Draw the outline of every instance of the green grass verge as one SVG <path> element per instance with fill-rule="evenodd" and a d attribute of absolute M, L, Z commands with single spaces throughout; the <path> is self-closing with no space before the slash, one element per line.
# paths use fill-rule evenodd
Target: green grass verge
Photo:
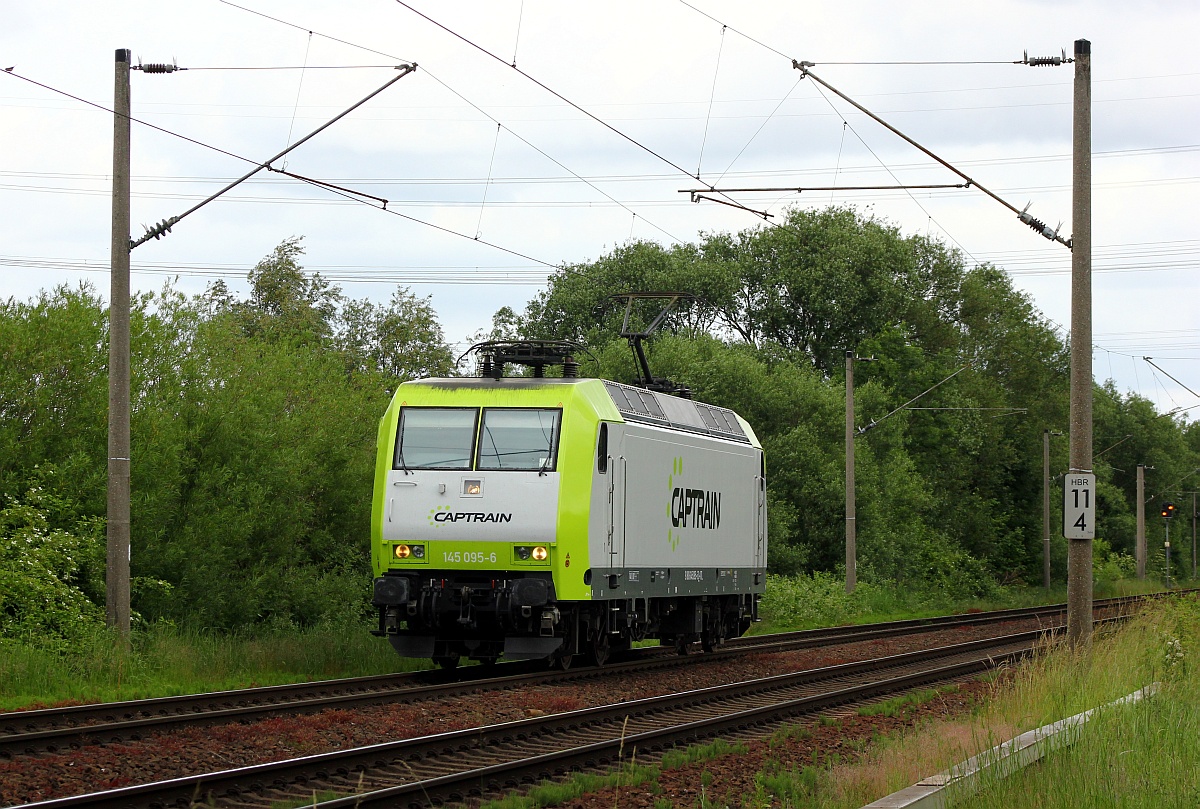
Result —
<path fill-rule="evenodd" d="M 1077 653 L 1060 643 L 998 680 L 993 698 L 969 717 L 930 723 L 902 736 L 874 738 L 860 762 L 842 764 L 823 762 L 821 766 L 764 769 L 757 777 L 758 794 L 743 805 L 856 809 L 1029 730 L 1117 700 L 1153 682 L 1161 683 L 1158 695 L 1134 704 L 1103 710 L 1085 726 L 1074 744 L 1003 780 L 990 773 L 978 795 L 948 794 L 948 806 L 958 809 L 1047 809 L 1051 807 L 1128 807 L 1132 809 L 1200 806 L 1200 611 L 1200 601 L 1193 596 L 1179 596 L 1152 604 L 1123 629 L 1097 636 L 1091 648 Z M 867 707 L 859 713 L 886 713 L 904 709 L 904 697 Z"/>
<path fill-rule="evenodd" d="M 401 659 L 385 640 L 370 635 L 366 624 L 268 632 L 253 637 L 182 630 L 169 625 L 158 625 L 135 631 L 128 651 L 106 630 L 89 635 L 66 650 L 51 651 L 0 638 L 0 711 L 77 702 L 116 701 L 307 681 L 389 673 L 414 668 L 429 668 L 428 662 Z"/>
<path fill-rule="evenodd" d="M 1039 587 L 1000 587 L 992 597 L 965 600 L 949 598 L 935 589 L 897 586 L 894 582 L 883 585 L 861 580 L 853 594 L 846 594 L 843 579 L 832 574 L 815 573 L 796 576 L 768 575 L 767 591 L 760 605 L 761 622 L 752 628 L 751 635 L 840 625 L 914 619 L 961 613 L 1036 606 L 1066 602 L 1066 585 L 1060 583 L 1049 590 Z M 1117 580 L 1104 582 L 1095 588 L 1095 598 L 1155 592 L 1162 590 L 1161 584 L 1149 581 Z M 1191 583 L 1180 582 L 1180 587 Z"/>
<path fill-rule="evenodd" d="M 957 692 L 958 686 L 950 685 L 936 688 L 908 693 L 879 702 L 863 706 L 857 709 L 858 716 L 876 716 L 897 717 L 902 715 L 908 710 L 937 699 L 940 695 Z"/>
<path fill-rule="evenodd" d="M 1006 780 L 991 779 L 979 794 L 952 804 L 971 809 L 1033 809 L 1037 807 L 1121 807 L 1129 809 L 1200 806 L 1200 602 L 1193 597 L 1172 599 L 1151 609 L 1118 637 L 1098 642 L 1091 653 L 1080 655 L 1059 654 L 1043 663 L 1038 682 L 1029 684 L 1029 706 L 1043 718 L 1055 719 L 1108 703 L 1151 682 L 1161 683 L 1157 695 L 1136 703 L 1102 710 L 1081 731 L 1076 742 Z"/>

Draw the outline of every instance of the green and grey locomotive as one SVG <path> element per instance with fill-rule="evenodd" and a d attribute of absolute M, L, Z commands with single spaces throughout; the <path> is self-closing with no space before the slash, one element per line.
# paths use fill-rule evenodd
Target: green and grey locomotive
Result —
<path fill-rule="evenodd" d="M 575 361 L 556 344 L 503 343 L 485 345 L 480 377 L 424 379 L 400 384 L 380 424 L 372 510 L 373 602 L 379 614 L 378 630 L 402 656 L 431 659 L 448 668 L 467 658 L 483 661 L 546 658 L 565 666 L 579 655 L 595 664 L 645 638 L 685 650 L 694 642 L 710 650 L 726 638 L 743 634 L 755 619 L 765 586 L 766 544 L 765 468 L 762 449 L 751 427 L 733 411 L 662 392 L 598 379 L 542 376 L 551 362 L 575 373 Z M 504 377 L 504 366 L 514 361 L 533 366 L 536 377 Z"/>

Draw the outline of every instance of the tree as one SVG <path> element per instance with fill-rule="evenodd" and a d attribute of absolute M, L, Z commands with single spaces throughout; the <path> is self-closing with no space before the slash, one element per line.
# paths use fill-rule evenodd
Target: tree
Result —
<path fill-rule="evenodd" d="M 879 361 L 860 365 L 858 423 L 862 427 L 928 390 L 918 403 L 858 438 L 860 561 L 882 578 L 917 577 L 949 586 L 934 570 L 949 569 L 973 593 L 986 588 L 989 573 L 1006 580 L 1041 577 L 1041 431 L 1066 427 L 1067 402 L 1067 345 L 1000 269 L 986 265 L 967 269 L 960 253 L 924 236 L 906 236 L 887 223 L 842 207 L 818 211 L 791 210 L 779 225 L 703 236 L 697 244 L 663 247 L 645 242 L 627 244 L 593 261 L 562 269 L 517 320 L 522 336 L 584 340 L 599 359 L 598 374 L 629 380 L 635 374 L 626 348 L 614 342 L 619 320 L 597 310 L 614 293 L 668 289 L 698 294 L 702 300 L 684 316 L 672 318 L 647 347 L 654 372 L 690 386 L 699 398 L 734 407 L 754 425 L 767 450 L 773 537 L 791 550 L 772 558 L 831 571 L 842 560 L 844 355 L 848 349 Z"/>
<path fill-rule="evenodd" d="M 421 299 L 404 289 L 397 289 L 386 307 L 363 300 L 346 302 L 342 310 L 339 330 L 335 344 L 344 355 L 349 366 L 359 371 L 375 371 L 396 382 L 423 377 L 449 376 L 453 371 L 454 359 L 428 298 Z"/>

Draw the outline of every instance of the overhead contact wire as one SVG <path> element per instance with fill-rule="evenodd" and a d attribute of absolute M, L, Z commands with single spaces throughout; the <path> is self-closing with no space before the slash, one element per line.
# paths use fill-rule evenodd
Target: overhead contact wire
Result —
<path fill-rule="evenodd" d="M 212 145 L 205 143 L 134 117 L 128 116 L 130 121 L 193 144 L 248 163 L 255 163 L 252 159 L 244 157 Z M 42 83 L 11 71 L 0 71 L 2 73 L 22 80 L 46 90 L 108 113 L 112 115 L 118 114 L 114 109 Z"/>
<path fill-rule="evenodd" d="M 290 145 L 294 126 L 302 91 L 305 72 L 302 68 L 298 86 L 287 137 L 285 141 L 285 146 Z M 304 65 L 307 66 L 307 62 L 310 52 L 313 33 L 309 30 L 306 42 L 306 48 L 304 58 Z M 284 160 L 281 168 L 286 169 L 288 161 Z"/>
<path fill-rule="evenodd" d="M 475 238 L 478 239 L 481 234 L 481 224 L 488 193 L 491 183 L 494 165 L 494 160 L 498 146 L 498 142 L 501 130 L 501 126 L 497 122 L 496 134 L 489 164 L 487 181 L 484 186 L 477 225 Z"/>
<path fill-rule="evenodd" d="M 840 98 L 952 172 L 959 176 L 1014 213 L 1023 222 L 1025 213 L 965 173 L 854 100 L 826 82 L 810 70 L 810 63 L 793 61 L 793 66 L 802 72 L 802 76 L 808 77 L 835 94 Z M 1069 242 L 1056 233 L 1052 239 L 1070 248 Z"/>
<path fill-rule="evenodd" d="M 567 166 L 508 126 L 503 125 L 500 121 L 432 73 L 428 68 L 424 68 L 424 74 L 429 77 L 489 120 L 501 127 L 529 147 L 568 173 L 573 177 L 599 193 L 607 199 L 630 213 L 634 213 L 631 208 Z M 682 243 L 680 239 L 663 228 L 643 216 L 643 220 L 675 242 Z"/>
<path fill-rule="evenodd" d="M 255 10 L 226 0 L 219 0 L 221 3 L 272 21 L 303 31 L 308 31 L 329 40 L 391 59 L 396 59 L 397 57 L 383 52 L 325 34 L 314 32 L 307 28 Z M 400 61 L 410 62 L 415 61 L 408 59 L 400 59 Z"/>
<path fill-rule="evenodd" d="M 729 172 L 740 157 L 745 152 L 775 115 L 799 85 L 802 79 L 797 81 L 784 97 L 783 96 L 772 111 L 762 122 L 759 127 L 733 159 L 729 163 L 726 168 L 712 185 L 720 182 Z"/>
<path fill-rule="evenodd" d="M 719 75 L 719 71 L 725 36 L 726 27 L 722 26 L 718 51 L 710 95 L 710 99 L 706 116 L 696 174 L 697 179 L 701 177 L 703 159 L 715 96 L 715 92 Z"/>
<path fill-rule="evenodd" d="M 567 98 L 516 66 L 505 63 L 503 59 L 462 35 L 414 8 L 403 0 L 395 0 L 395 2 L 420 17 L 491 58 L 515 70 L 525 78 L 578 111 L 611 131 L 635 146 L 689 177 L 701 181 L 697 174 L 693 174 L 669 159 L 616 128 L 594 114 Z M 722 194 L 728 199 L 731 206 L 745 210 L 766 219 L 769 215 L 742 205 Z"/>
<path fill-rule="evenodd" d="M 572 101 L 515 65 L 507 63 L 500 57 L 401 0 L 395 0 L 396 3 L 454 37 L 498 62 L 514 70 L 533 83 L 579 112 L 603 126 L 623 139 L 684 174 L 699 181 L 698 177 L 669 159 L 616 128 L 578 104 Z"/>
<path fill-rule="evenodd" d="M 547 159 L 615 204 L 631 213 L 632 209 L 586 179 L 509 127 L 505 126 L 497 119 L 442 80 L 426 66 L 422 72 L 489 120 L 496 124 Z M 307 31 L 311 29 L 256 11 L 226 0 L 219 0 L 225 4 L 298 30 Z M 317 36 L 345 45 L 389 58 L 399 58 L 392 55 L 316 31 L 311 31 Z M 643 216 L 642 219 L 676 243 L 683 243 L 678 237 Z"/>

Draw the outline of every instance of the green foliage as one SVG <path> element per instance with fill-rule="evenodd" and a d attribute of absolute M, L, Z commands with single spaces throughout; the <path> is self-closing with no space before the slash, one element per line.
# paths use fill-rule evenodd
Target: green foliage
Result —
<path fill-rule="evenodd" d="M 452 356 L 428 301 L 399 288 L 386 306 L 349 299 L 319 275 L 303 272 L 299 238 L 284 241 L 250 273 L 250 293 L 244 301 L 219 282 L 192 299 L 171 288 L 131 301 L 132 419 L 131 585 L 134 609 L 148 620 L 165 619 L 225 630 L 254 625 L 285 627 L 354 620 L 367 608 L 370 587 L 368 540 L 376 426 L 390 391 L 404 378 L 452 373 Z M 86 286 L 44 293 L 32 302 L 0 304 L 0 338 L 8 354 L 0 372 L 0 502 L 4 530 L 0 555 L 0 637 L 36 636 L 52 646 L 95 624 L 103 608 L 103 516 L 105 511 L 107 380 L 106 310 L 98 294 Z"/>
<path fill-rule="evenodd" d="M 937 688 L 911 692 L 902 695 L 859 707 L 856 712 L 861 716 L 878 716 L 895 717 L 902 716 L 911 709 L 936 699 L 945 694 L 952 693 L 958 690 L 956 684 Z"/>
<path fill-rule="evenodd" d="M 101 618 L 74 632 L 69 642 L 48 647 L 43 638 L 0 638 L 0 711 L 70 702 L 89 702 L 149 698 L 296 682 L 391 673 L 404 666 L 421 667 L 421 662 L 403 663 L 389 647 L 368 634 L 369 625 L 358 621 L 350 623 L 324 622 L 306 629 L 272 630 L 260 627 L 250 631 L 222 633 L 185 628 L 166 622 L 135 624 L 129 649 L 103 627 Z"/>
<path fill-rule="evenodd" d="M 1092 542 L 1093 554 L 1093 581 L 1097 590 L 1104 592 L 1111 591 L 1118 581 L 1132 579 L 1136 573 L 1136 561 L 1134 557 L 1112 550 L 1108 542 L 1101 538 L 1097 538 Z"/>
<path fill-rule="evenodd" d="M 698 302 L 671 315 L 647 346 L 652 371 L 691 388 L 698 399 L 733 408 L 752 424 L 767 453 L 770 569 L 775 573 L 836 572 L 844 562 L 844 367 L 846 350 L 873 360 L 856 366 L 856 453 L 858 578 L 956 599 L 991 597 L 1000 585 L 1041 581 L 1042 432 L 1067 429 L 1069 357 L 1066 344 L 1000 267 L 966 265 L 961 254 L 923 236 L 905 236 L 888 223 L 843 207 L 817 211 L 791 210 L 778 226 L 704 235 L 697 243 L 667 247 L 637 241 L 557 273 L 523 313 L 498 311 L 492 334 L 586 340 L 595 374 L 630 382 L 637 375 L 627 347 L 614 337 L 622 314 L 602 305 L 613 293 L 671 290 L 695 294 Z M 1135 520 L 1134 472 L 1138 463 L 1160 463 L 1154 475 L 1168 487 L 1200 464 L 1200 432 L 1159 416 L 1148 401 L 1134 395 L 1120 395 L 1110 386 L 1096 389 L 1095 429 L 1100 518 L 1114 550 L 1131 553 Z M 1054 579 L 1065 577 L 1065 541 L 1056 536 L 1051 552 Z M 1050 441 L 1052 471 L 1066 467 L 1066 440 Z M 654 312 L 634 310 L 635 325 L 643 325 Z"/>
<path fill-rule="evenodd" d="M 851 623 L 857 620 L 870 620 L 870 602 L 880 596 L 871 582 L 861 582 L 853 594 L 846 594 L 844 577 L 818 571 L 806 576 L 784 576 L 769 574 L 766 594 L 761 605 L 762 613 L 771 626 L 778 629 L 791 628 L 800 629 Z"/>
<path fill-rule="evenodd" d="M 766 768 L 755 776 L 755 798 L 751 805 L 762 806 L 780 805 L 794 807 L 800 807 L 817 805 L 818 787 L 824 772 L 812 766 L 794 766 L 786 770 L 782 769 L 777 764 Z"/>
<path fill-rule="evenodd" d="M 70 642 L 103 624 L 103 611 L 97 605 L 103 592 L 104 540 L 103 522 L 93 517 L 73 518 L 74 504 L 54 489 L 56 473 L 50 468 L 34 469 L 36 478 L 21 497 L 7 496 L 0 511 L 0 637 Z"/>
<path fill-rule="evenodd" d="M 1041 581 L 1042 431 L 1066 428 L 1067 346 L 998 267 L 968 267 L 958 252 L 847 208 L 789 212 L 781 226 L 705 235 L 694 244 L 628 243 L 593 261 L 565 267 L 521 313 L 502 308 L 479 339 L 524 336 L 585 340 L 585 372 L 629 382 L 637 375 L 630 351 L 615 335 L 623 313 L 604 303 L 616 292 L 666 290 L 694 293 L 699 301 L 672 313 L 648 348 L 653 371 L 690 387 L 698 399 L 733 408 L 752 424 L 767 453 L 769 564 L 781 593 L 773 608 L 782 621 L 808 626 L 895 608 L 890 592 L 927 604 L 995 596 L 1002 585 Z M 398 288 L 386 305 L 348 298 L 325 278 L 303 271 L 301 241 L 288 238 L 253 268 L 244 299 L 219 282 L 194 298 L 168 288 L 132 300 L 133 442 L 132 562 L 134 607 L 144 618 L 219 629 L 301 626 L 357 619 L 367 602 L 367 535 L 376 423 L 389 391 L 408 377 L 453 374 L 452 355 L 428 300 Z M 38 634 L 59 645 L 101 614 L 99 519 L 105 514 L 107 314 L 99 294 L 85 285 L 0 304 L 0 506 L 4 530 L 0 577 L 2 636 Z M 1147 492 L 1171 492 L 1200 465 L 1200 430 L 1108 385 L 1094 391 L 1099 516 L 1107 545 L 1097 543 L 1095 579 L 1102 589 L 1127 576 L 1138 506 L 1133 482 L 1138 463 L 1149 464 Z M 856 366 L 856 454 L 859 601 L 844 600 L 844 359 L 847 348 L 873 360 Z M 1051 553 L 1056 581 L 1065 577 L 1065 542 L 1056 536 Z M 1053 470 L 1066 467 L 1066 440 L 1050 441 Z M 633 311 L 634 326 L 643 325 L 658 312 L 650 305 Z M 34 615 L 35 602 L 60 605 Z"/>

